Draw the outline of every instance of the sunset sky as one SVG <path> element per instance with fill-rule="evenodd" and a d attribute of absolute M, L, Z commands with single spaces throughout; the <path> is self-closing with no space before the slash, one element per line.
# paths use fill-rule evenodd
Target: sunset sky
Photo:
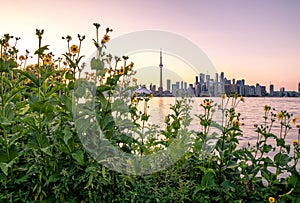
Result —
<path fill-rule="evenodd" d="M 92 39 L 95 35 L 93 22 L 99 22 L 103 31 L 106 27 L 110 27 L 114 30 L 111 34 L 112 39 L 131 32 L 146 30 L 157 30 L 175 33 L 186 38 L 191 41 L 204 51 L 213 63 L 218 72 L 224 71 L 227 78 L 245 79 L 247 84 L 259 84 L 269 86 L 271 81 L 275 86 L 275 91 L 284 86 L 287 90 L 297 90 L 297 86 L 300 79 L 300 0 L 294 0 L 189 0 L 153 0 L 149 1 L 139 0 L 88 0 L 84 1 L 76 0 L 54 0 L 50 1 L 38 0 L 13 0 L 1 2 L 0 23 L 0 35 L 7 33 L 21 38 L 18 46 L 22 54 L 27 47 L 32 54 L 37 47 L 37 40 L 35 34 L 35 28 L 45 29 L 43 44 L 51 44 L 50 49 L 58 55 L 66 52 L 66 45 L 61 36 L 72 35 L 74 43 L 77 43 L 76 38 L 77 34 L 87 35 L 82 50 L 87 55 L 92 53 Z"/>

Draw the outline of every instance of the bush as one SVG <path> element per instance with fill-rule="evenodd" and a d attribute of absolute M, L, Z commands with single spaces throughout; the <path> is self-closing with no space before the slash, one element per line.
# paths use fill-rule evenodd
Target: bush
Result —
<path fill-rule="evenodd" d="M 6 33 L 1 40 L 0 75 L 0 176 L 1 184 L 0 198 L 2 202 L 175 202 L 300 202 L 300 175 L 296 168 L 300 157 L 299 138 L 290 145 L 284 142 L 288 132 L 297 121 L 297 118 L 285 111 L 277 113 L 270 106 L 265 106 L 264 123 L 256 125 L 256 131 L 258 135 L 256 144 L 238 148 L 238 138 L 243 135 L 240 126 L 240 114 L 235 111 L 236 106 L 245 99 L 234 93 L 229 99 L 223 94 L 222 103 L 218 106 L 211 100 L 205 98 L 202 104 L 203 113 L 194 118 L 189 115 L 192 98 L 179 99 L 170 107 L 173 113 L 167 116 L 165 122 L 165 130 L 147 124 L 149 118 L 147 107 L 152 95 L 138 95 L 133 93 L 137 86 L 136 79 L 132 78 L 135 73 L 133 63 L 128 63 L 128 57 L 113 57 L 103 52 L 105 45 L 110 39 L 109 34 L 112 30 L 107 28 L 103 38 L 99 40 L 99 24 L 95 23 L 97 34 L 94 43 L 97 49 L 97 54 L 91 61 L 92 73 L 85 73 L 86 81 L 80 85 L 95 85 L 93 102 L 86 102 L 85 105 L 92 108 L 85 113 L 75 112 L 72 108 L 72 94 L 78 99 L 87 93 L 76 86 L 79 77 L 82 73 L 84 65 L 81 61 L 83 57 L 80 52 L 82 42 L 86 37 L 78 35 L 79 45 L 71 45 L 71 36 L 63 37 L 67 42 L 68 52 L 61 58 L 54 59 L 54 55 L 48 50 L 48 46 L 42 46 L 43 29 L 36 31 L 40 46 L 35 52 L 39 63 L 32 65 L 26 65 L 29 53 L 19 56 L 16 45 L 10 46 L 12 40 L 20 40 Z M 168 168 L 151 174 L 137 175 L 125 175 L 104 166 L 96 158 L 89 155 L 87 151 L 101 143 L 84 134 L 82 130 L 91 126 L 89 116 L 91 111 L 96 113 L 96 119 L 102 132 L 109 141 L 124 152 L 141 157 L 168 148 L 180 135 L 181 129 L 186 129 L 192 119 L 199 119 L 200 131 L 188 131 L 190 143 L 186 152 L 177 162 Z M 221 125 L 213 121 L 213 113 L 218 110 L 222 111 L 223 119 Z M 128 136 L 117 121 L 131 123 L 126 132 L 130 132 L 133 136 Z M 270 131 L 275 122 L 279 122 L 280 130 L 277 135 Z M 138 103 L 145 105 L 144 111 L 139 111 Z M 276 146 L 269 144 L 271 140 L 275 140 Z M 126 112 L 121 106 L 129 106 Z M 150 134 L 161 134 L 160 138 Z M 273 157 L 268 156 L 270 152 L 275 153 Z M 118 112 L 113 118 L 114 111 Z M 117 91 L 119 97 L 114 96 Z M 90 143 L 90 148 L 85 144 Z M 121 67 L 120 62 L 124 63 Z"/>

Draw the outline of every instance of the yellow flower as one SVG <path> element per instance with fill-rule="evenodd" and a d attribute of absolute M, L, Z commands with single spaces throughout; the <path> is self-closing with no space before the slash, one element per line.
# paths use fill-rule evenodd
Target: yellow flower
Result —
<path fill-rule="evenodd" d="M 134 103 L 138 103 L 138 100 L 135 96 L 134 100 L 133 98 L 131 102 Z"/>
<path fill-rule="evenodd" d="M 205 101 L 205 107 L 211 107 L 211 102 L 209 101 Z"/>
<path fill-rule="evenodd" d="M 122 66 L 119 72 L 122 76 L 125 72 L 125 70 Z"/>
<path fill-rule="evenodd" d="M 268 198 L 269 202 L 270 203 L 274 203 L 275 202 L 275 198 L 274 197 L 270 197 Z"/>
<path fill-rule="evenodd" d="M 70 47 L 70 51 L 74 54 L 78 53 L 79 51 L 79 47 L 77 45 L 73 45 Z"/>
<path fill-rule="evenodd" d="M 244 97 L 240 96 L 240 101 L 245 102 L 245 101 Z"/>
<path fill-rule="evenodd" d="M 102 39 L 102 43 L 105 43 L 109 41 L 110 40 L 110 36 L 106 34 L 105 34 Z"/>
<path fill-rule="evenodd" d="M 299 144 L 297 140 L 293 140 L 292 142 L 293 146 L 297 146 Z"/>
<path fill-rule="evenodd" d="M 52 60 L 50 56 L 46 55 L 45 55 L 43 59 L 44 64 L 47 65 L 51 64 Z"/>
<path fill-rule="evenodd" d="M 277 115 L 278 120 L 282 120 L 284 116 L 285 115 L 281 112 L 280 111 Z"/>
<path fill-rule="evenodd" d="M 153 94 L 151 92 L 149 95 L 149 98 L 152 98 L 153 96 Z"/>
<path fill-rule="evenodd" d="M 233 119 L 233 124 L 240 126 L 240 124 L 239 120 L 235 119 L 234 121 Z"/>
<path fill-rule="evenodd" d="M 5 47 L 9 47 L 9 43 L 7 42 L 6 42 L 2 45 Z"/>
<path fill-rule="evenodd" d="M 111 74 L 111 69 L 107 69 L 107 73 L 110 74 Z"/>
<path fill-rule="evenodd" d="M 55 64 L 54 67 L 54 69 L 58 69 L 58 64 Z"/>
<path fill-rule="evenodd" d="M 266 112 L 270 111 L 271 107 L 267 105 L 264 106 L 264 111 Z"/>
<path fill-rule="evenodd" d="M 131 71 L 133 69 L 134 63 L 132 61 L 129 65 L 129 70 Z"/>
<path fill-rule="evenodd" d="M 21 55 L 19 58 L 20 62 L 21 61 L 26 59 L 24 55 Z"/>
<path fill-rule="evenodd" d="M 224 93 L 221 95 L 222 99 L 226 99 L 227 97 L 228 96 Z"/>
<path fill-rule="evenodd" d="M 298 119 L 297 115 L 296 117 L 295 115 L 293 119 L 292 118 L 292 123 L 295 125 Z"/>

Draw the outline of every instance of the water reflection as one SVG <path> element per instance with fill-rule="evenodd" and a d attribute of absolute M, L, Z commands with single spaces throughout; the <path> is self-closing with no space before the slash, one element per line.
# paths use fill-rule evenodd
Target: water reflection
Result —
<path fill-rule="evenodd" d="M 244 123 L 241 127 L 243 133 L 243 137 L 240 137 L 240 144 L 244 146 L 249 142 L 253 144 L 255 143 L 257 136 L 255 129 L 254 124 L 259 124 L 263 123 L 264 109 L 264 105 L 268 105 L 277 110 L 274 112 L 278 112 L 282 110 L 286 110 L 291 113 L 298 116 L 300 119 L 300 98 L 245 98 L 245 103 L 240 103 L 236 111 L 241 113 L 241 123 Z M 159 125 L 164 128 L 164 122 L 165 116 L 172 113 L 170 109 L 170 105 L 175 103 L 175 98 L 169 97 L 156 97 L 151 99 L 149 103 L 150 123 Z M 204 98 L 194 98 L 194 102 L 191 114 L 194 118 L 191 124 L 191 128 L 195 130 L 200 130 L 199 122 L 194 115 L 204 112 L 200 105 L 203 101 Z M 289 134 L 286 138 L 286 143 L 289 144 L 294 140 L 297 139 L 298 133 L 295 127 L 294 129 L 290 130 Z M 216 111 L 214 115 L 214 120 L 219 123 L 221 123 L 222 117 L 221 111 Z M 277 122 L 272 132 L 275 134 L 279 134 L 279 123 Z M 221 98 L 212 98 L 217 104 L 221 104 Z M 299 120 L 297 124 L 300 124 Z"/>

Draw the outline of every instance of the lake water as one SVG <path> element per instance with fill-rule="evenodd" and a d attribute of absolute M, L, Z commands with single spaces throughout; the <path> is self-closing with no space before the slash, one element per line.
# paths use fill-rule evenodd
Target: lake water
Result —
<path fill-rule="evenodd" d="M 263 118 L 264 114 L 264 106 L 268 105 L 276 109 L 276 113 L 282 110 L 286 110 L 299 118 L 297 124 L 300 124 L 300 97 L 296 98 L 273 98 L 269 97 L 263 98 L 264 97 L 252 98 L 246 97 L 244 103 L 240 102 L 236 110 L 237 112 L 241 113 L 241 123 L 244 123 L 241 127 L 243 132 L 243 136 L 239 138 L 240 146 L 245 146 L 249 141 L 251 144 L 255 144 L 257 138 L 257 134 L 254 126 L 256 124 L 262 124 L 264 120 Z M 149 120 L 150 123 L 159 125 L 163 127 L 164 123 L 165 116 L 173 112 L 169 108 L 170 104 L 174 104 L 176 98 L 172 97 L 153 97 L 149 102 L 149 108 L 148 112 L 151 116 Z M 191 124 L 190 128 L 196 130 L 200 130 L 199 121 L 194 115 L 196 114 L 203 113 L 203 109 L 199 106 L 203 101 L 204 98 L 194 98 L 193 108 L 191 109 L 191 114 L 194 118 Z M 294 124 L 292 129 L 290 130 L 286 139 L 286 144 L 291 144 L 293 140 L 298 140 L 298 132 Z M 272 131 L 275 135 L 279 135 L 280 128 L 279 127 L 279 123 L 276 119 L 276 126 L 275 124 Z M 221 122 L 221 111 L 217 110 L 214 116 L 214 121 Z M 211 98 L 215 103 L 220 104 L 221 102 L 221 98 Z"/>

